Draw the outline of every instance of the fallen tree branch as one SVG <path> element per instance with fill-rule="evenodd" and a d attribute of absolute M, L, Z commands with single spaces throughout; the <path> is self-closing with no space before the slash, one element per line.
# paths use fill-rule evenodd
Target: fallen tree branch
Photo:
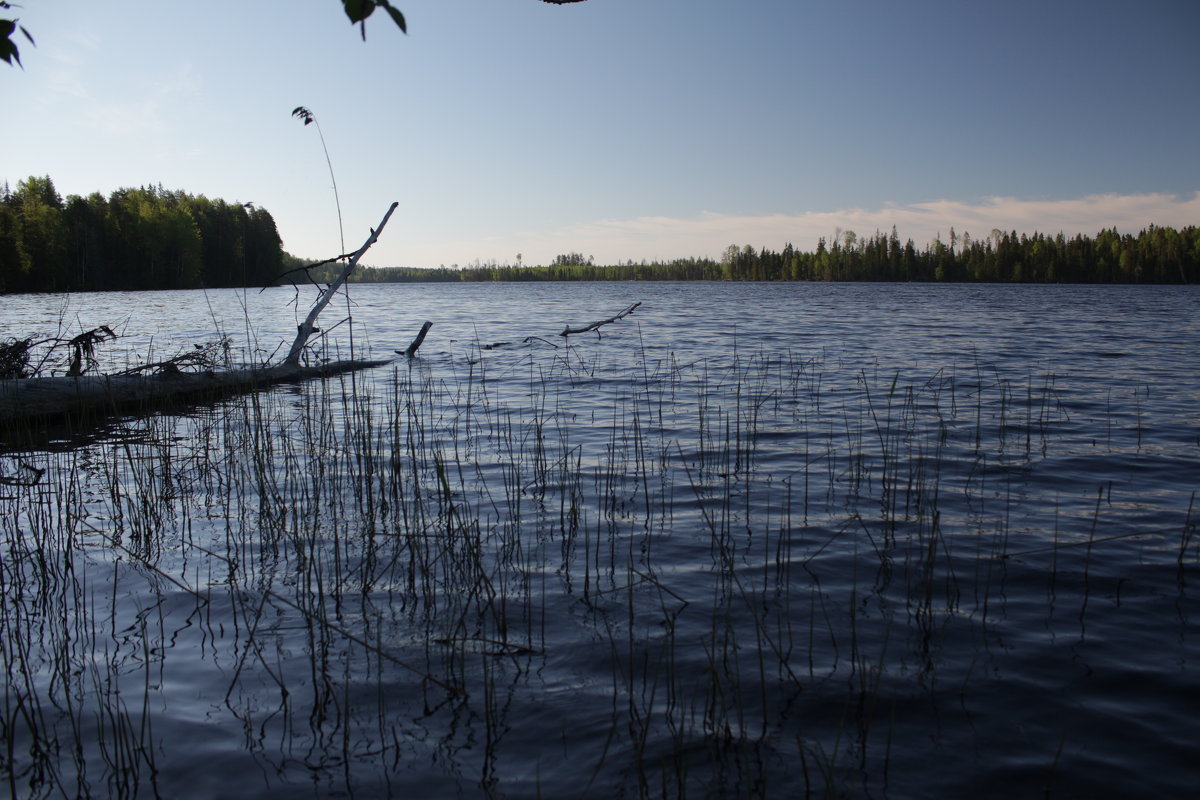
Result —
<path fill-rule="evenodd" d="M 322 290 L 316 302 L 306 318 L 298 327 L 298 333 L 284 361 L 286 365 L 297 365 L 308 339 L 317 329 L 315 323 L 320 314 L 347 280 L 361 258 L 375 242 L 398 205 L 398 202 L 393 202 L 382 219 L 378 227 L 371 230 L 370 235 L 361 247 L 351 255 L 346 266 L 335 280 Z"/>
<path fill-rule="evenodd" d="M 162 374 L 175 374 L 185 371 L 180 367 L 211 371 L 228 362 L 231 343 L 230 337 L 223 337 L 219 340 L 204 345 L 196 344 L 192 350 L 163 361 L 139 365 L 113 374 L 117 376 L 132 375 L 153 371 Z"/>
<path fill-rule="evenodd" d="M 304 272 L 310 283 L 317 286 L 317 281 L 312 278 L 310 270 L 329 264 L 335 263 L 345 259 L 349 258 L 354 254 L 340 254 L 337 256 L 313 263 L 293 268 L 285 271 L 274 278 L 271 283 L 272 285 L 278 283 L 294 273 L 299 272 Z M 269 286 L 264 286 L 259 291 L 260 294 L 266 290 Z M 295 283 L 289 279 L 289 282 Z"/>
<path fill-rule="evenodd" d="M 432 325 L 432 321 L 425 321 L 417 335 L 406 350 L 402 351 L 399 350 L 393 351 L 409 358 L 414 357 L 418 349 L 423 342 L 428 332 Z"/>
<path fill-rule="evenodd" d="M 31 487 L 37 485 L 40 481 L 46 470 L 42 468 L 35 467 L 23 461 L 17 461 L 18 474 L 14 475 L 0 475 L 0 485 L 11 486 Z"/>
<path fill-rule="evenodd" d="M 584 333 L 596 330 L 601 326 L 615 322 L 631 314 L 637 307 L 641 305 L 640 301 L 633 304 L 618 314 L 610 318 L 594 322 L 584 327 L 576 328 L 566 327 L 559 335 L 565 337 L 570 335 Z"/>
<path fill-rule="evenodd" d="M 200 372 L 165 372 L 158 374 L 91 375 L 0 380 L 0 422 L 47 417 L 98 417 L 118 413 L 139 413 L 173 403 L 197 400 L 206 401 L 233 394 L 256 391 L 280 383 L 328 376 L 389 364 L 390 360 L 351 360 L 316 366 L 286 364 L 272 367 Z"/>
<path fill-rule="evenodd" d="M 29 350 L 35 343 L 30 339 L 0 345 L 0 425 L 6 431 L 13 422 L 37 419 L 94 420 L 114 414 L 149 412 L 181 402 L 206 402 L 233 394 L 256 391 L 278 383 L 324 377 L 386 364 L 392 360 L 345 360 L 318 366 L 301 366 L 299 362 L 310 337 L 319 330 L 314 323 L 351 274 L 363 255 L 376 241 L 399 203 L 393 203 L 362 246 L 349 256 L 349 261 L 336 280 L 325 288 L 301 325 L 283 364 L 227 370 L 217 369 L 221 361 L 228 361 L 229 340 L 223 337 L 220 341 L 162 361 L 141 365 L 113 375 L 84 375 L 96 365 L 95 346 L 117 336 L 107 325 L 80 334 L 65 344 L 72 350 L 67 376 L 29 377 Z M 427 322 L 404 355 L 415 355 L 432 323 Z"/>

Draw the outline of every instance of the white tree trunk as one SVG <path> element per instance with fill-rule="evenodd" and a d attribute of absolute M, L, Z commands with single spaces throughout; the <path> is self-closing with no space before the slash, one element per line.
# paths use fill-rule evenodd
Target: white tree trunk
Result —
<path fill-rule="evenodd" d="M 315 323 L 320 313 L 325 308 L 348 278 L 361 258 L 376 241 L 399 203 L 393 202 L 376 229 L 372 229 L 369 237 L 360 248 L 351 255 L 349 261 L 336 280 L 325 288 L 302 324 L 298 326 L 298 333 L 284 361 L 285 365 L 298 365 L 303 350 L 309 338 L 317 329 Z"/>

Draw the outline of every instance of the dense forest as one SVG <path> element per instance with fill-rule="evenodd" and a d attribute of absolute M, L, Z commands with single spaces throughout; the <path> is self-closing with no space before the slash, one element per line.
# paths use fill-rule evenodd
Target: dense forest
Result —
<path fill-rule="evenodd" d="M 68 196 L 64 202 L 49 177 L 32 177 L 19 182 L 15 190 L 0 184 L 0 292 L 26 292 L 197 288 L 268 285 L 277 280 L 283 269 L 283 254 L 274 219 L 266 210 L 155 187 L 119 189 L 110 195 Z"/>
<path fill-rule="evenodd" d="M 950 229 L 948 242 L 939 237 L 919 249 L 910 238 L 902 243 L 896 230 L 863 238 L 848 230 L 819 241 L 815 251 L 801 251 L 788 244 L 781 251 L 730 245 L 720 259 L 690 258 L 661 262 L 600 265 L 581 253 L 560 254 L 547 266 L 490 263 L 430 269 L 362 267 L 353 278 L 360 282 L 593 281 L 658 280 L 837 281 L 927 281 L 1058 283 L 1200 283 L 1200 227 L 1175 228 L 1152 226 L 1135 235 L 1105 229 L 1093 237 L 994 230 L 981 239 Z M 20 181 L 15 190 L 0 184 L 0 292 L 206 288 L 269 285 L 303 262 L 283 252 L 274 220 L 265 209 L 153 187 L 118 190 L 106 198 L 99 195 L 59 197 L 49 176 Z M 341 267 L 337 263 L 310 270 L 311 279 L 327 283 Z"/>

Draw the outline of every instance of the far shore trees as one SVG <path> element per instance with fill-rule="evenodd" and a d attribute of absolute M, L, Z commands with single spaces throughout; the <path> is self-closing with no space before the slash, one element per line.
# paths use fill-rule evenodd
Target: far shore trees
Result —
<path fill-rule="evenodd" d="M 599 265 L 577 253 L 557 256 L 550 265 L 479 263 L 458 268 L 368 268 L 356 274 L 355 281 L 376 282 L 671 281 L 791 281 L 1172 284 L 1200 283 L 1200 227 L 1189 226 L 1179 229 L 1151 225 L 1137 234 L 1123 234 L 1114 229 L 1104 229 L 1095 236 L 991 231 L 989 237 L 954 233 L 954 248 L 938 237 L 922 248 L 909 239 L 902 242 L 896 230 L 867 236 L 843 230 L 830 239 L 820 238 L 814 251 L 800 251 L 788 242 L 780 252 L 747 244 L 725 247 L 720 259 L 688 257 L 669 261 L 633 262 Z"/>
<path fill-rule="evenodd" d="M 720 259 L 689 257 L 667 261 L 597 264 L 594 258 L 574 251 L 556 256 L 548 266 L 531 266 L 520 255 L 514 264 L 476 262 L 461 268 L 361 267 L 353 275 L 354 282 L 605 281 L 643 280 L 1008 282 L 1021 283 L 1200 283 L 1200 227 L 1171 228 L 1152 225 L 1134 235 L 1107 228 L 1092 236 L 992 230 L 986 236 L 954 231 L 921 247 L 893 230 L 868 236 L 845 230 L 819 240 L 814 251 L 801 251 L 789 243 L 779 251 L 744 244 L 727 246 Z M 120 189 L 105 197 L 98 193 L 61 198 L 49 176 L 24 179 L 14 189 L 0 183 L 0 293 L 270 286 L 305 263 L 284 251 L 271 213 L 250 203 L 229 202 L 156 186 Z M 331 282 L 341 267 L 335 262 L 306 271 L 313 281 Z"/>
<path fill-rule="evenodd" d="M 166 289 L 260 286 L 273 284 L 283 270 L 283 255 L 277 227 L 270 213 L 249 203 L 231 203 L 153 186 L 119 189 L 106 198 L 98 193 L 61 198 L 49 176 L 24 179 L 14 189 L 0 184 L 0 292 Z"/>

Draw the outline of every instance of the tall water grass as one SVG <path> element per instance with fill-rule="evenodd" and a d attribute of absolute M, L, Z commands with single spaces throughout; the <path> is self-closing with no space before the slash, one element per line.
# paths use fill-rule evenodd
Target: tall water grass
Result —
<path fill-rule="evenodd" d="M 997 689 L 998 652 L 1009 646 L 1010 585 L 1043 582 L 1047 629 L 1069 617 L 1081 642 L 1097 602 L 1141 581 L 1139 567 L 1176 570 L 1181 593 L 1200 556 L 1190 505 L 1173 526 L 1126 527 L 1145 498 L 1078 478 L 1074 418 L 1055 375 L 1003 376 L 980 363 L 932 369 L 878 365 L 847 382 L 824 356 L 740 351 L 687 364 L 631 346 L 632 359 L 617 367 L 589 344 L 554 348 L 536 342 L 499 355 L 477 352 L 449 372 L 415 361 L 378 380 L 346 377 L 245 396 L 185 415 L 130 420 L 117 436 L 75 449 L 5 455 L 6 475 L 22 464 L 42 472 L 36 481 L 9 481 L 0 495 L 0 652 L 7 679 L 0 711 L 0 772 L 14 797 L 134 796 L 194 791 L 282 797 L 303 786 L 321 793 L 419 790 L 503 796 L 838 796 L 911 786 L 912 736 L 930 734 Z M 1072 757 L 1057 734 L 1031 750 L 1060 776 Z M 1097 566 L 1107 545 L 1139 546 L 1138 564 Z M 1116 413 L 1106 423 L 1116 441 L 1142 435 Z M 938 685 L 954 686 L 960 709 L 937 709 Z"/>

